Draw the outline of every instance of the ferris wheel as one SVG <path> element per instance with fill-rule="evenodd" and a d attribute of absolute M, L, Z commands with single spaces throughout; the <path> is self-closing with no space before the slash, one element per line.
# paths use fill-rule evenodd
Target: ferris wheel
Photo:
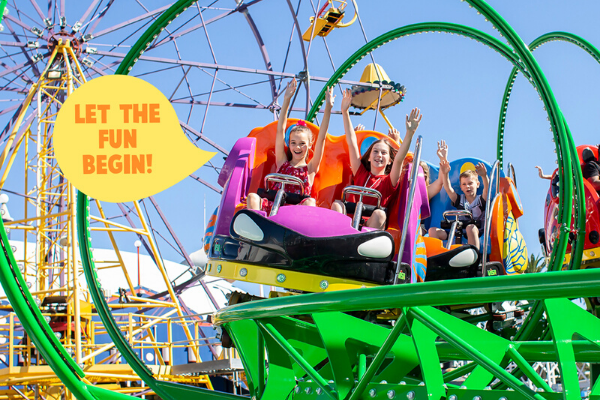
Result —
<path fill-rule="evenodd" d="M 73 4 L 63 1 L 16 3 L 6 4 L 0 40 L 4 68 L 0 73 L 0 115 L 2 151 L 2 191 L 11 198 L 3 201 L 17 262 L 37 303 L 50 320 L 68 321 L 59 337 L 72 358 L 84 368 L 110 363 L 114 356 L 98 360 L 97 356 L 114 350 L 93 340 L 99 329 L 85 315 L 91 308 L 91 299 L 82 278 L 76 234 L 75 188 L 64 179 L 53 155 L 52 135 L 54 119 L 63 102 L 77 87 L 96 77 L 124 72 L 152 83 L 168 97 L 179 116 L 182 130 L 195 145 L 219 154 L 198 172 L 164 193 L 130 204 L 110 204 L 91 200 L 92 227 L 90 232 L 101 279 L 111 284 L 106 296 L 134 302 L 134 317 L 123 317 L 118 311 L 129 308 L 127 304 L 111 306 L 125 333 L 127 324 L 136 328 L 127 337 L 148 341 L 157 322 L 146 319 L 175 315 L 185 338 L 182 345 L 197 361 L 202 340 L 201 319 L 188 304 L 199 295 L 215 310 L 222 306 L 203 279 L 202 237 L 205 217 L 202 203 L 206 195 L 218 197 L 222 189 L 216 184 L 223 160 L 235 139 L 278 116 L 278 99 L 287 81 L 297 75 L 304 78 L 306 94 L 295 102 L 294 112 L 306 115 L 310 106 L 311 81 L 323 85 L 329 78 L 308 75 L 308 52 L 312 43 L 302 41 L 298 16 L 300 4 L 286 4 L 280 25 L 288 37 L 267 46 L 263 37 L 267 20 L 255 21 L 254 13 L 266 15 L 263 2 L 235 3 L 180 1 L 176 3 L 147 6 L 141 2 L 94 1 Z M 336 24 L 341 25 L 345 3 L 337 8 L 326 2 L 319 10 L 312 34 L 331 27 L 321 23 L 335 10 Z M 160 365 L 168 364 L 173 353 L 156 344 L 160 339 L 152 338 L 154 360 Z M 177 378 L 167 373 L 168 379 L 210 386 L 205 376 Z M 28 396 L 52 381 L 45 378 L 31 383 L 23 393 Z M 114 382 L 126 381 L 132 372 L 128 368 L 112 376 Z M 32 344 L 25 334 L 18 352 L 32 353 Z M 149 260 L 151 271 L 139 271 L 140 253 Z M 151 275 L 158 276 L 154 291 L 143 291 Z M 41 361 L 26 355 L 21 362 L 32 367 Z M 128 256 L 138 250 L 138 270 Z M 136 56 L 133 50 L 142 37 L 145 41 Z M 169 260 L 180 262 L 184 267 L 175 267 Z M 89 379 L 108 380 L 100 374 Z M 303 12 L 316 13 L 305 5 Z M 73 334 L 85 330 L 86 335 Z"/>

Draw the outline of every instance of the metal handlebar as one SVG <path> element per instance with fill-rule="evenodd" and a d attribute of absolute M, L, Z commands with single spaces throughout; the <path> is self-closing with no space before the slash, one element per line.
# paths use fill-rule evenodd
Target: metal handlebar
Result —
<path fill-rule="evenodd" d="M 516 189 L 517 185 L 515 169 L 512 163 L 509 163 L 508 166 L 509 173 L 513 181 L 515 187 Z"/>
<path fill-rule="evenodd" d="M 499 162 L 498 160 L 493 164 L 492 170 L 490 174 L 490 178 L 495 178 L 494 180 L 490 179 L 487 198 L 485 214 L 485 222 L 483 240 L 482 269 L 484 272 L 487 261 L 488 236 L 490 235 L 491 215 L 491 206 L 495 201 L 498 195 L 499 187 L 499 171 Z M 492 188 L 495 179 L 496 185 L 496 195 L 493 200 L 491 199 L 492 195 Z"/>
<path fill-rule="evenodd" d="M 415 148 L 415 153 L 412 167 L 410 180 L 411 180 L 408 199 L 405 210 L 402 232 L 401 233 L 401 240 L 398 255 L 398 261 L 394 278 L 394 284 L 397 284 L 398 278 L 400 271 L 403 252 L 405 246 L 406 238 L 410 216 L 410 210 L 411 212 L 417 182 L 418 168 L 420 163 L 422 140 L 423 140 L 421 135 L 417 137 Z"/>
<path fill-rule="evenodd" d="M 301 195 L 304 195 L 304 181 L 299 178 L 295 176 L 277 173 L 270 173 L 265 178 L 265 186 L 268 190 L 268 183 L 271 182 L 282 183 L 282 190 L 285 184 L 297 185 L 301 187 Z"/>
<path fill-rule="evenodd" d="M 375 189 L 359 186 L 350 185 L 344 188 L 343 192 L 342 201 L 345 201 L 346 197 L 346 194 L 355 194 L 359 196 L 358 202 L 356 202 L 356 206 L 352 221 L 352 227 L 358 230 L 359 228 L 362 215 L 363 201 L 362 202 L 363 196 L 372 197 L 377 199 L 377 207 L 380 208 L 381 200 L 382 196 L 380 192 Z"/>
<path fill-rule="evenodd" d="M 342 201 L 345 201 L 346 197 L 346 194 L 354 194 L 359 195 L 359 201 L 362 201 L 362 196 L 372 197 L 377 199 L 377 207 L 380 207 L 382 196 L 378 190 L 361 186 L 350 185 L 344 188 L 343 191 Z"/>
<path fill-rule="evenodd" d="M 304 196 L 304 181 L 297 177 L 289 175 L 277 173 L 273 173 L 269 174 L 265 177 L 265 186 L 268 190 L 268 183 L 273 182 L 280 183 L 282 187 L 278 190 L 273 203 L 273 205 L 269 214 L 269 217 L 276 215 L 281 204 L 283 197 L 285 193 L 285 185 L 289 184 L 301 187 L 301 195 Z"/>
<path fill-rule="evenodd" d="M 457 218 L 461 216 L 467 216 L 472 218 L 472 214 L 471 211 L 467 210 L 449 210 L 444 212 L 443 213 L 443 218 L 444 218 L 446 222 L 450 222 L 447 217 L 449 216 L 451 217 L 453 216 Z"/>
<path fill-rule="evenodd" d="M 454 241 L 456 234 L 456 230 L 459 222 L 458 218 L 462 216 L 470 217 L 472 219 L 472 215 L 471 211 L 467 210 L 448 210 L 443 213 L 443 217 L 446 222 L 450 222 L 447 217 L 450 216 L 450 217 L 454 216 L 456 221 L 453 221 L 449 231 L 447 240 L 446 249 L 451 249 L 452 244 Z"/>

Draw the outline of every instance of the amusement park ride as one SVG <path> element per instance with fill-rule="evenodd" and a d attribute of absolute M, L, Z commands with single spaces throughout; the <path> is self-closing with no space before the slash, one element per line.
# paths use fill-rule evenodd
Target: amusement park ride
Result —
<path fill-rule="evenodd" d="M 206 26 L 236 12 L 244 16 L 260 44 L 262 40 L 245 3 L 206 20 L 202 13 L 212 7 L 182 0 L 103 30 L 94 31 L 111 3 L 102 9 L 96 0 L 72 26 L 64 18 L 65 2 L 50 2 L 47 11 L 31 1 L 37 20 L 33 27 L 13 3 L 1 24 L 17 41 L 0 43 L 20 49 L 28 60 L 0 72 L 0 78 L 9 78 L 5 90 L 25 95 L 25 100 L 0 111 L 15 114 L 1 134 L 0 189 L 23 199 L 22 212 L 9 211 L 2 200 L 0 279 L 7 301 L 2 304 L 0 397 L 34 399 L 127 399 L 141 396 L 171 400 L 187 397 L 219 399 L 371 399 L 490 400 L 582 398 L 583 365 L 591 369 L 584 397 L 600 400 L 600 321 L 596 315 L 600 293 L 599 249 L 598 194 L 582 177 L 584 146 L 577 147 L 553 93 L 532 52 L 547 41 L 560 40 L 575 44 L 600 61 L 600 52 L 589 42 L 573 34 L 553 31 L 526 46 L 509 24 L 483 0 L 466 0 L 469 6 L 485 17 L 508 43 L 472 27 L 444 22 L 426 22 L 395 28 L 366 43 L 337 68 L 330 78 L 311 77 L 306 69 L 299 75 L 307 89 L 306 121 L 317 132 L 316 118 L 329 86 L 352 84 L 357 109 L 373 109 L 389 123 L 382 110 L 401 101 L 406 88 L 391 81 L 375 63 L 360 82 L 342 80 L 349 70 L 378 47 L 418 32 L 446 32 L 472 39 L 496 51 L 513 66 L 502 101 L 496 161 L 485 163 L 490 182 L 481 250 L 457 240 L 444 242 L 424 236 L 422 225 L 448 227 L 451 238 L 460 237 L 461 226 L 444 192 L 429 200 L 421 160 L 422 139 L 418 139 L 402 176 L 398 198 L 389 205 L 387 231 L 360 229 L 358 220 L 329 210 L 332 201 L 342 198 L 351 180 L 343 137 L 327 136 L 325 161 L 312 189 L 318 208 L 287 204 L 285 190 L 271 194 L 279 205 L 270 215 L 245 209 L 245 198 L 275 176 L 273 149 L 275 123 L 256 128 L 228 151 L 205 136 L 206 111 L 194 129 L 191 118 L 194 105 L 252 107 L 277 114 L 278 80 L 296 75 L 274 71 L 264 47 L 260 48 L 266 69 L 252 72 L 266 77 L 267 97 L 244 104 L 224 104 L 212 98 L 220 70 L 247 76 L 249 69 L 218 65 Z M 159 196 L 124 204 L 105 204 L 78 191 L 63 176 L 53 154 L 53 122 L 66 98 L 90 78 L 111 73 L 126 75 L 136 68 L 140 77 L 177 68 L 186 73 L 176 85 L 189 87 L 191 99 L 171 97 L 172 104 L 190 107 L 179 123 L 192 141 L 207 143 L 227 157 L 207 168 L 217 172 L 217 185 L 195 175 L 189 178 L 220 194 L 222 202 L 208 224 L 205 247 L 209 258 L 204 269 L 198 267 L 161 210 Z M 518 221 L 524 212 L 513 167 L 504 165 L 504 132 L 507 108 L 515 78 L 520 72 L 543 101 L 559 158 L 546 203 L 544 231 L 540 235 L 547 252 L 548 273 L 524 274 L 528 258 Z M 133 267 L 124 261 L 123 247 L 138 240 L 162 276 L 161 290 L 151 291 L 134 284 Z M 262 297 L 234 295 L 224 308 L 205 281 L 208 276 L 284 288 Z M 336 8 L 330 1 L 315 14 L 305 40 L 360 20 L 356 4 L 353 21 L 341 25 L 345 3 Z M 177 42 L 186 32 L 201 29 L 205 32 L 213 64 L 182 60 Z M 133 31 L 127 54 L 103 50 L 92 45 L 98 38 L 145 19 L 147 23 Z M 193 313 L 181 298 L 183 290 L 201 286 L 216 313 Z M 192 67 L 208 75 L 212 84 L 207 101 L 194 100 L 189 81 Z M 175 278 L 169 275 L 163 241 L 187 264 L 184 274 Z M 227 393 L 211 390 L 217 374 L 230 376 L 244 392 Z M 107 293 L 98 278 L 102 270 L 112 270 L 110 278 L 124 282 L 118 293 Z M 453 161 L 451 180 L 481 160 L 467 157 Z M 365 129 L 357 134 L 361 150 L 383 134 Z M 108 245 L 114 258 L 102 259 L 94 253 L 96 242 Z M 315 99 L 310 97 L 310 80 L 326 82 Z M 25 186 L 19 194 L 6 187 L 12 175 Z M 156 49 L 173 42 L 175 58 L 164 56 Z M 219 343 L 202 329 L 214 328 L 219 334 Z M 430 179 L 437 178 L 437 167 L 429 164 Z M 294 10 L 289 1 L 298 36 L 302 38 Z"/>

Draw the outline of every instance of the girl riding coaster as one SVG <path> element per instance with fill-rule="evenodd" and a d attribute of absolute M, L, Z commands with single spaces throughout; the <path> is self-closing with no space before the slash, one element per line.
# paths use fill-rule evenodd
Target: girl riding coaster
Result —
<path fill-rule="evenodd" d="M 384 229 L 387 218 L 385 210 L 392 197 L 397 191 L 403 164 L 412 140 L 422 118 L 419 109 L 415 108 L 411 111 L 410 117 L 406 115 L 406 133 L 399 150 L 395 149 L 388 140 L 382 139 L 373 142 L 364 155 L 360 154 L 354 129 L 350 118 L 349 109 L 352 102 L 352 92 L 348 88 L 343 94 L 342 105 L 341 109 L 351 168 L 355 185 L 361 186 L 378 191 L 381 195 L 380 203 L 377 208 L 372 211 L 370 218 L 366 221 L 365 226 L 378 229 Z M 376 198 L 370 196 L 358 198 L 356 194 L 350 194 L 349 201 L 352 205 L 352 213 L 358 200 L 362 199 L 364 204 L 373 206 L 377 204 Z M 345 214 L 348 210 L 344 201 L 336 200 L 332 206 L 332 210 Z M 398 131 L 391 129 L 389 135 L 397 141 L 399 137 Z"/>
<path fill-rule="evenodd" d="M 294 185 L 288 188 L 287 192 L 306 196 L 299 203 L 303 205 L 316 206 L 315 199 L 310 196 L 312 184 L 317 173 L 322 159 L 325 138 L 334 101 L 333 88 L 327 89 L 324 115 L 314 147 L 314 153 L 312 159 L 308 162 L 309 151 L 313 144 L 313 136 L 305 121 L 301 120 L 289 127 L 286 134 L 287 118 L 290 102 L 297 88 L 297 80 L 293 79 L 286 88 L 278 122 L 275 146 L 277 173 L 297 177 L 302 181 L 302 185 Z M 247 201 L 247 208 L 253 210 L 262 210 L 270 214 L 274 202 L 267 198 L 262 198 L 256 193 L 249 193 Z M 282 187 L 282 183 L 274 183 L 270 189 L 276 191 Z M 285 149 L 286 135 L 289 140 L 288 149 Z"/>

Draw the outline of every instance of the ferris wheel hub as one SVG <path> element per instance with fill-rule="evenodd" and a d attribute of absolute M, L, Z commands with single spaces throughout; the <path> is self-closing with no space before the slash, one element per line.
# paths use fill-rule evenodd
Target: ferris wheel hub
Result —
<path fill-rule="evenodd" d="M 72 48 L 76 55 L 80 55 L 82 51 L 81 45 L 81 41 L 74 34 L 68 33 L 62 29 L 61 31 L 52 34 L 48 40 L 48 49 L 51 53 L 56 46 L 60 45 L 64 46 L 68 46 Z"/>

